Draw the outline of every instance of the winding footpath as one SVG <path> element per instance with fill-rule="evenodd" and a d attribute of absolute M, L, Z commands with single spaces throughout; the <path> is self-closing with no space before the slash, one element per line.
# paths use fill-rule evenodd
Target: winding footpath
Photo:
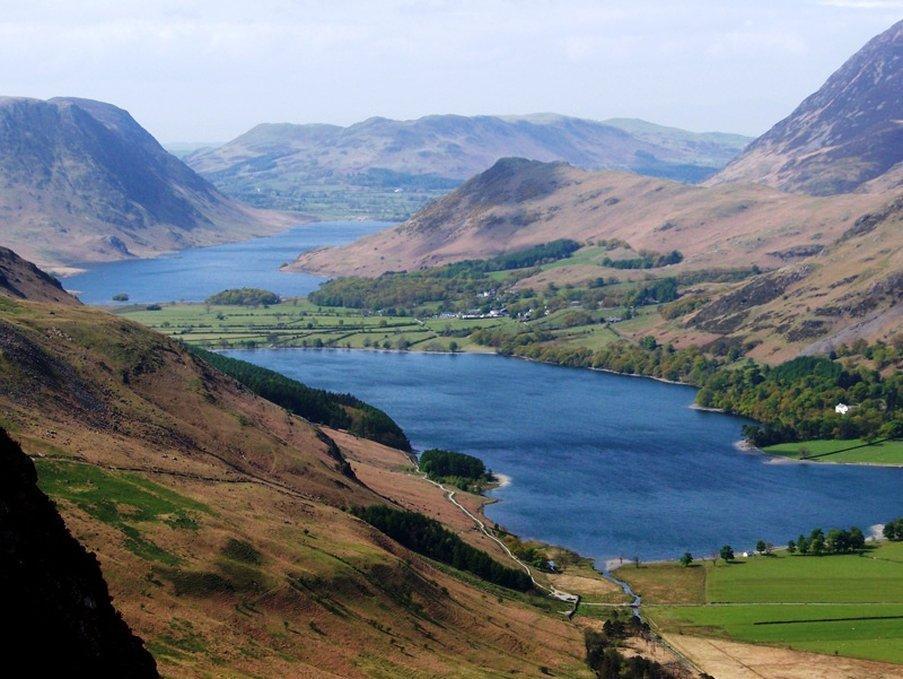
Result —
<path fill-rule="evenodd" d="M 535 587 L 545 592 L 551 597 L 561 601 L 572 603 L 571 608 L 564 614 L 568 619 L 572 619 L 581 603 L 580 595 L 566 592 L 543 584 L 537 581 L 530 567 L 516 556 L 507 545 L 489 531 L 484 522 L 455 499 L 456 490 L 451 490 L 442 484 L 431 479 L 424 473 L 419 472 L 423 479 L 437 487 L 445 493 L 447 499 L 474 522 L 479 529 L 485 536 L 499 545 L 511 559 L 519 565 L 529 576 Z M 633 591 L 629 584 L 608 572 L 602 572 L 603 577 L 618 585 L 632 599 L 630 603 L 610 604 L 582 604 L 618 607 L 630 607 L 635 617 L 642 621 L 649 622 L 642 617 L 640 609 L 642 601 L 641 597 Z M 654 630 L 655 640 L 670 651 L 683 666 L 697 672 L 701 672 L 700 668 L 688 656 L 666 640 L 660 632 Z"/>
<path fill-rule="evenodd" d="M 580 601 L 579 595 L 566 592 L 543 584 L 537 581 L 530 567 L 516 556 L 507 545 L 488 530 L 484 522 L 455 499 L 456 490 L 447 489 L 444 485 L 429 478 L 425 473 L 421 473 L 422 477 L 427 481 L 440 489 L 446 494 L 446 498 L 472 520 L 486 537 L 498 544 L 512 560 L 518 564 L 529 576 L 535 587 L 546 592 L 550 597 L 573 604 L 571 610 L 566 613 L 568 618 L 572 617 Z"/>

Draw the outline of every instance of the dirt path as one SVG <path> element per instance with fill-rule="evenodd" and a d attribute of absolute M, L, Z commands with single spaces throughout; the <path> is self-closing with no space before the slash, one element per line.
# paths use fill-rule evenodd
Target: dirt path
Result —
<path fill-rule="evenodd" d="M 580 601 L 579 595 L 565 592 L 538 582 L 534 576 L 531 568 L 517 557 L 504 542 L 499 539 L 487 529 L 483 521 L 472 513 L 454 498 L 457 491 L 448 489 L 440 483 L 430 479 L 423 473 L 422 478 L 442 490 L 446 495 L 447 499 L 474 522 L 485 536 L 499 545 L 511 559 L 519 565 L 530 577 L 536 587 L 548 593 L 553 598 L 573 604 L 572 610 L 568 612 L 568 617 L 572 616 Z"/>

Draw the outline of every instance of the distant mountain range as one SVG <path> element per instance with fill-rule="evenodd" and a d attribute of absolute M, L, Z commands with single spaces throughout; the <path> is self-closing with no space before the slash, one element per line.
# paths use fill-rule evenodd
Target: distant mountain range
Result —
<path fill-rule="evenodd" d="M 694 133 L 623 118 L 600 122 L 548 113 L 523 116 L 483 116 L 435 115 L 404 121 L 375 117 L 347 127 L 319 124 L 262 124 L 217 149 L 201 149 L 186 156 L 186 162 L 224 192 L 258 206 L 327 214 L 331 211 L 385 217 L 404 216 L 488 167 L 501 157 L 516 156 L 545 161 L 565 161 L 587 169 L 616 169 L 692 182 L 704 180 L 726 164 L 750 141 L 745 136 L 717 133 Z"/>
<path fill-rule="evenodd" d="M 251 209 L 227 197 L 159 145 L 126 111 L 106 103 L 76 98 L 35 99 L 5 97 L 0 99 L 0 242 L 39 264 L 61 270 L 81 263 L 120 259 L 132 256 L 148 256 L 193 245 L 204 245 L 264 234 L 288 223 L 287 217 Z"/>
<path fill-rule="evenodd" d="M 613 238 L 628 242 L 633 248 L 661 252 L 679 250 L 686 258 L 672 272 L 710 272 L 727 267 L 738 269 L 755 265 L 764 272 L 739 288 L 720 291 L 705 308 L 687 320 L 679 338 L 685 340 L 701 332 L 709 340 L 723 334 L 759 344 L 754 356 L 768 361 L 859 337 L 886 338 L 899 330 L 903 317 L 903 196 L 896 180 L 903 154 L 899 48 L 900 23 L 867 45 L 785 121 L 754 142 L 743 155 L 703 187 L 618 172 L 588 172 L 564 163 L 546 163 L 515 158 L 503 159 L 450 194 L 426 207 L 402 225 L 343 247 L 304 253 L 290 268 L 328 274 L 375 276 L 387 271 L 413 270 L 468 259 L 479 259 L 567 237 L 585 244 Z M 575 264 L 536 279 L 535 284 L 584 284 L 598 276 L 615 273 Z"/>
<path fill-rule="evenodd" d="M 903 20 L 870 41 L 829 78 L 819 90 L 804 100 L 791 114 L 749 145 L 743 153 L 712 179 L 711 183 L 736 182 L 756 182 L 793 192 L 827 195 L 862 189 L 885 189 L 903 186 L 903 171 L 900 164 L 903 153 Z"/>

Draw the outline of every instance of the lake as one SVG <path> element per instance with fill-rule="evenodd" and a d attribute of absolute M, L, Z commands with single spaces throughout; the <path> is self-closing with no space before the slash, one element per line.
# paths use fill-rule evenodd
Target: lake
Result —
<path fill-rule="evenodd" d="M 334 221 L 301 225 L 276 235 L 217 246 L 188 249 L 153 259 L 133 259 L 90 266 L 86 272 L 63 279 L 64 288 L 77 292 L 82 301 L 91 304 L 113 304 L 112 296 L 122 292 L 129 295 L 129 303 L 142 303 L 176 301 L 202 301 L 207 297 L 229 287 L 257 287 L 273 291 L 283 296 L 303 296 L 316 289 L 325 278 L 299 273 L 284 273 L 278 270 L 281 264 L 295 259 L 299 253 L 318 247 L 348 243 L 392 225 L 385 222 Z"/>
<path fill-rule="evenodd" d="M 617 557 L 650 559 L 675 558 L 687 550 L 697 555 L 710 554 L 726 543 L 737 549 L 751 549 L 759 538 L 781 544 L 815 527 L 860 525 L 863 529 L 899 515 L 903 509 L 903 470 L 780 462 L 759 454 L 739 452 L 735 447 L 744 419 L 690 409 L 695 395 L 694 388 L 586 370 L 560 367 L 489 355 L 445 355 L 344 350 L 279 349 L 275 350 L 235 350 L 226 353 L 272 369 L 316 387 L 353 394 L 387 411 L 405 430 L 418 450 L 440 447 L 478 455 L 493 469 L 512 478 L 510 484 L 491 493 L 500 501 L 487 507 L 487 516 L 521 536 L 559 544 L 600 560 Z"/>

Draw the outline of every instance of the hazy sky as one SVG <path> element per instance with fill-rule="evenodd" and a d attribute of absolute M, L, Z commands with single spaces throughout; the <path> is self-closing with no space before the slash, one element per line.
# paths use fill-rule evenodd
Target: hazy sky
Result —
<path fill-rule="evenodd" d="M 183 0 L 0 0 L 0 94 L 36 96 L 74 95 L 109 101 L 129 110 L 137 120 L 163 141 L 217 141 L 231 138 L 260 122 L 326 122 L 346 124 L 377 115 L 406 119 L 430 113 L 523 113 L 547 111 L 599 119 L 615 116 L 637 117 L 694 130 L 721 130 L 757 135 L 789 112 L 862 44 L 903 16 L 903 0 L 737 0 L 731 1 L 563 0 L 371 0 L 367 1 L 211 0 L 191 3 Z"/>

